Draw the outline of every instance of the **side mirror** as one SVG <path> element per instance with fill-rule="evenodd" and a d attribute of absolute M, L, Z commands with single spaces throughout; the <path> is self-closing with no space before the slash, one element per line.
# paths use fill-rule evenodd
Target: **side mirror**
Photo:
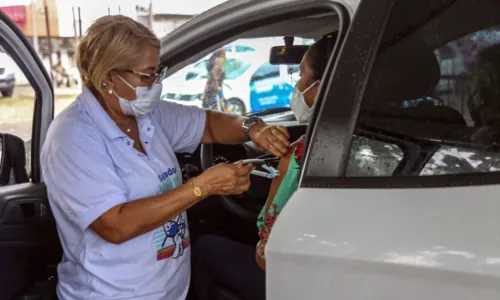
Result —
<path fill-rule="evenodd" d="M 293 45 L 291 46 L 275 46 L 270 49 L 270 64 L 275 65 L 285 64 L 289 65 L 300 64 L 304 55 L 310 47 L 306 45 Z"/>
<path fill-rule="evenodd" d="M 24 143 L 22 139 L 14 135 L 3 133 L 0 136 L 0 186 L 29 182 L 29 178 L 25 167 L 26 165 L 26 153 Z"/>

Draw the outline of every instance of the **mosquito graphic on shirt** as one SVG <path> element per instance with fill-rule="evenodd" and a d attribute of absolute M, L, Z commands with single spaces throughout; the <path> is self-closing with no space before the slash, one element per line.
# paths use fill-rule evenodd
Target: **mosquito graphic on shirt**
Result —
<path fill-rule="evenodd" d="M 184 249 L 183 243 L 185 236 L 186 228 L 186 224 L 184 220 L 182 213 L 174 220 L 170 221 L 163 225 L 163 229 L 165 233 L 165 238 L 162 244 L 165 248 L 167 243 L 170 238 L 174 243 L 175 247 L 174 252 L 172 256 L 173 258 L 177 258 L 183 255 Z"/>

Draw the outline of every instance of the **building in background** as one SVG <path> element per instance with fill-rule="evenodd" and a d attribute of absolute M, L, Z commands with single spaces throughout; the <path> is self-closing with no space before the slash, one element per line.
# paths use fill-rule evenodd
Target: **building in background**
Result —
<path fill-rule="evenodd" d="M 160 38 L 164 36 L 168 33 L 181 25 L 185 22 L 193 17 L 193 15 L 188 15 L 175 13 L 175 11 L 171 13 L 160 13 L 154 10 L 150 14 L 148 7 L 138 6 L 136 8 L 137 21 L 149 27 L 151 26 L 154 33 Z"/>
<path fill-rule="evenodd" d="M 60 36 L 59 31 L 58 13 L 55 0 L 23 0 L 16 1 L 16 6 L 10 4 L 14 1 L 4 0 L 0 2 L 0 9 L 16 23 L 32 44 L 34 33 L 38 44 L 34 45 L 46 68 L 49 69 L 50 64 L 49 61 L 48 32 L 50 32 L 50 36 L 52 40 L 52 54 L 53 62 L 57 62 L 58 56 L 66 58 L 74 52 L 74 39 L 66 39 Z M 23 73 L 16 67 L 15 72 L 17 84 L 28 84 L 27 80 Z M 47 12 L 48 22 L 46 20 L 46 14 Z M 32 30 L 36 27 L 36 33 Z M 47 7 L 47 11 L 45 11 L 45 4 Z"/>
<path fill-rule="evenodd" d="M 175 0 L 44 0 L 0 0 L 0 9 L 15 22 L 27 37 L 30 42 L 37 41 L 34 45 L 47 70 L 51 70 L 49 55 L 48 33 L 49 33 L 52 47 L 52 64 L 54 65 L 60 60 L 65 68 L 74 72 L 76 68 L 75 57 L 76 48 L 79 37 L 84 34 L 93 21 L 102 16 L 110 14 L 120 14 L 128 16 L 152 28 L 156 35 L 160 38 L 181 25 L 194 16 L 227 0 L 183 0 L 181 5 Z M 16 78 L 19 84 L 27 84 L 27 80 L 18 69 Z M 151 3 L 152 11 L 148 11 Z M 46 13 L 48 18 L 46 23 Z"/>
<path fill-rule="evenodd" d="M 137 6 L 137 20 L 142 23 L 149 26 L 150 18 L 152 22 L 152 29 L 157 36 L 161 38 L 193 17 L 209 9 L 228 0 L 183 0 L 181 6 L 177 0 L 154 0 L 148 1 L 146 0 L 144 4 Z M 149 11 L 148 7 L 151 2 L 152 6 L 152 16 L 149 16 Z"/>
<path fill-rule="evenodd" d="M 0 10 L 4 13 L 12 20 L 17 24 L 19 28 L 25 32 L 26 28 L 27 18 L 26 6 L 24 5 L 13 5 L 11 6 L 2 6 L 1 5 Z"/>

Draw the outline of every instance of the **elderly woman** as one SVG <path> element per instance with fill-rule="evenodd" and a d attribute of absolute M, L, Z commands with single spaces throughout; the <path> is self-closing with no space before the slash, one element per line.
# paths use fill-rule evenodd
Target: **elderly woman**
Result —
<path fill-rule="evenodd" d="M 221 164 L 211 168 L 187 183 L 183 184 L 175 152 L 193 152 L 200 143 L 236 144 L 251 140 L 262 148 L 280 157 L 286 152 L 289 145 L 287 129 L 270 126 L 255 118 L 247 119 L 226 114 L 160 101 L 162 85 L 158 81 L 159 41 L 151 31 L 144 26 L 124 16 L 107 16 L 97 20 L 88 30 L 78 46 L 78 67 L 85 81 L 82 94 L 55 119 L 50 128 L 41 155 L 42 169 L 52 210 L 55 217 L 64 255 L 58 268 L 59 280 L 57 291 L 59 299 L 155 299 L 185 299 L 190 282 L 190 239 L 185 210 L 211 195 L 240 194 L 249 188 L 249 173 L 252 167 L 239 164 Z"/>

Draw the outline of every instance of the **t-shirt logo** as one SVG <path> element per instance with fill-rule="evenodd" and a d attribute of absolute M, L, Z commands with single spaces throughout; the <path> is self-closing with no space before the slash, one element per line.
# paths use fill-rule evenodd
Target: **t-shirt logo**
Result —
<path fill-rule="evenodd" d="M 163 225 L 164 237 L 161 247 L 157 253 L 157 259 L 159 260 L 171 257 L 175 259 L 183 255 L 184 253 L 184 249 L 189 246 L 189 236 L 187 236 L 187 226 L 184 220 L 184 212 L 174 220 L 170 221 Z"/>
<path fill-rule="evenodd" d="M 180 214 L 180 215 L 166 223 L 161 227 L 156 229 L 153 234 L 153 240 L 157 253 L 157 260 L 167 259 L 171 257 L 175 259 L 180 257 L 184 254 L 184 250 L 190 245 L 189 231 L 187 227 L 186 216 L 185 212 Z M 158 175 L 161 183 L 159 187 L 159 193 L 164 193 L 182 184 L 180 177 L 177 173 L 176 168 L 171 168 L 162 174 Z"/>

